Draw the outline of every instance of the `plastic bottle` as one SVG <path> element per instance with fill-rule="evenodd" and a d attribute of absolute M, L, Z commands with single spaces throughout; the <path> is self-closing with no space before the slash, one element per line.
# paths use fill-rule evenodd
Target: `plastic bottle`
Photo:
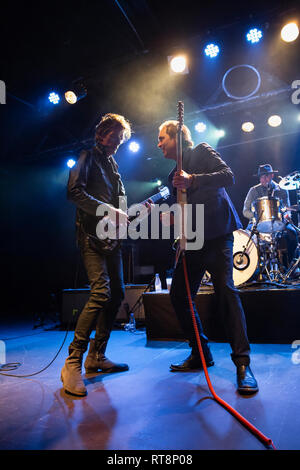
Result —
<path fill-rule="evenodd" d="M 135 319 L 134 314 L 133 312 L 130 313 L 129 326 L 129 331 L 136 331 L 136 323 Z"/>
<path fill-rule="evenodd" d="M 155 290 L 156 292 L 160 292 L 162 290 L 161 281 L 158 273 L 156 274 L 155 275 Z"/>

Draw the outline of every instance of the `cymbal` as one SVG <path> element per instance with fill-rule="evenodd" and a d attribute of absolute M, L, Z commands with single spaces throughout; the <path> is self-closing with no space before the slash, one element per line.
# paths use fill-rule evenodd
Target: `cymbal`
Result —
<path fill-rule="evenodd" d="M 280 180 L 279 185 L 281 189 L 290 190 L 295 190 L 300 188 L 300 173 L 299 171 L 295 171 L 290 174 Z"/>

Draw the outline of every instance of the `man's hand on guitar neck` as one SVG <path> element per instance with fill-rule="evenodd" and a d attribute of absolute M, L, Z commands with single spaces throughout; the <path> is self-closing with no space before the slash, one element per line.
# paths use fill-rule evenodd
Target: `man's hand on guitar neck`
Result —
<path fill-rule="evenodd" d="M 193 175 L 187 173 L 183 170 L 179 171 L 176 171 L 173 177 L 172 183 L 175 188 L 180 190 L 184 190 L 189 188 L 192 184 L 193 180 Z"/>

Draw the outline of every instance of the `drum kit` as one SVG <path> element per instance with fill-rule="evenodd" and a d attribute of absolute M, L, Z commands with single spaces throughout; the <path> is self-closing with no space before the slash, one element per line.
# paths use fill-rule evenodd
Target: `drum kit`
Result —
<path fill-rule="evenodd" d="M 296 190 L 296 196 L 297 204 L 287 207 L 283 207 L 279 198 L 273 197 L 263 197 L 256 200 L 253 204 L 254 214 L 255 214 L 253 226 L 251 231 L 239 229 L 234 232 L 233 259 L 233 278 L 235 286 L 239 286 L 250 280 L 250 282 L 270 282 L 284 285 L 293 278 L 297 278 L 300 265 L 300 245 L 299 242 L 293 259 L 289 264 L 283 263 L 283 252 L 280 242 L 288 222 L 298 232 L 298 241 L 300 238 L 300 171 L 295 171 L 281 179 L 279 183 L 280 188 L 290 191 Z M 297 214 L 297 225 L 294 225 L 291 218 L 286 219 L 284 215 L 291 213 Z"/>

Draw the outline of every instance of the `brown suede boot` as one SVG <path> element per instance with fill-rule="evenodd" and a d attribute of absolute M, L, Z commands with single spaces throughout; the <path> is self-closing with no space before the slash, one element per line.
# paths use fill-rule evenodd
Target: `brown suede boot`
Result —
<path fill-rule="evenodd" d="M 95 340 L 91 338 L 88 354 L 85 361 L 84 366 L 87 374 L 92 373 L 99 371 L 108 372 L 118 372 L 127 371 L 129 368 L 127 364 L 123 364 L 115 363 L 108 359 L 104 354 L 107 346 L 107 341 L 101 344 L 97 351 L 95 347 Z"/>
<path fill-rule="evenodd" d="M 83 352 L 79 350 L 69 349 L 69 355 L 61 371 L 61 381 L 63 382 L 63 386 L 66 392 L 79 396 L 85 396 L 87 393 L 87 391 L 82 378 L 81 372 L 83 356 Z"/>

